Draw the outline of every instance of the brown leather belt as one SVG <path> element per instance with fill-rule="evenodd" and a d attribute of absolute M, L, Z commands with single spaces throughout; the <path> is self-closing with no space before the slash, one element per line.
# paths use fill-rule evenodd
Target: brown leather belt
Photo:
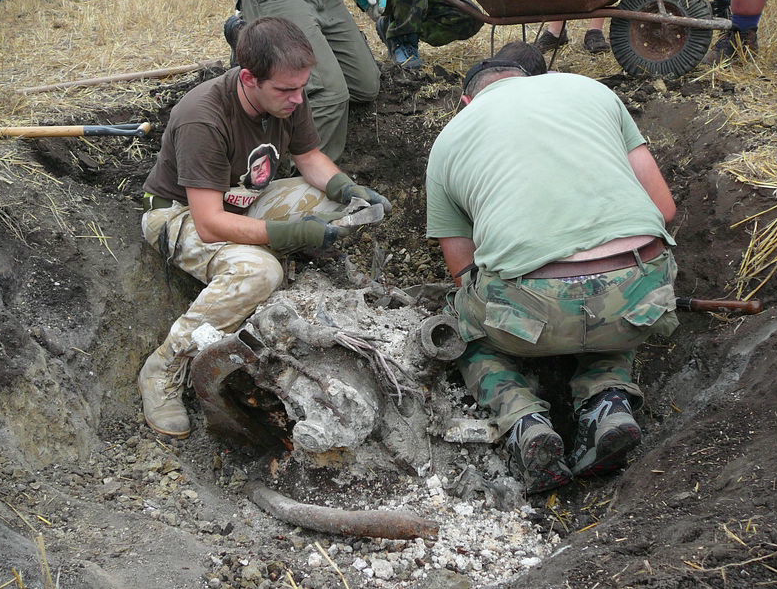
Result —
<path fill-rule="evenodd" d="M 628 251 L 597 259 L 576 261 L 563 261 L 552 262 L 523 275 L 523 278 L 531 279 L 540 278 L 564 278 L 576 276 L 584 276 L 603 273 L 637 266 L 638 262 L 632 249 Z M 661 238 L 657 238 L 637 249 L 640 261 L 648 261 L 660 255 L 665 249 L 665 244 Z"/>
<path fill-rule="evenodd" d="M 163 198 L 149 193 L 145 193 L 142 199 L 143 212 L 154 209 L 167 208 L 171 207 L 173 202 L 172 200 Z"/>

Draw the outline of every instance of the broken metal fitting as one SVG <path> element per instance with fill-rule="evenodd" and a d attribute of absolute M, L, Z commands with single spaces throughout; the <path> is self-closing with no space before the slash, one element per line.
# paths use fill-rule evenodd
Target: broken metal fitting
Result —
<path fill-rule="evenodd" d="M 434 315 L 424 320 L 418 331 L 418 336 L 421 349 L 426 357 L 443 361 L 455 360 L 463 354 L 466 348 L 466 343 L 459 337 L 455 318 L 449 315 Z"/>

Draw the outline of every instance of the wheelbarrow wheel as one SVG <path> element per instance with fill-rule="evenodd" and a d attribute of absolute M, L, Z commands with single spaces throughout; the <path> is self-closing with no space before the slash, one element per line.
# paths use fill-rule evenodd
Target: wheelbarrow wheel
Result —
<path fill-rule="evenodd" d="M 616 59 L 626 72 L 635 76 L 677 77 L 690 71 L 700 63 L 709 48 L 712 37 L 712 30 L 633 20 L 622 18 L 612 18 L 610 28 L 610 40 L 613 53 Z M 711 5 L 708 0 L 664 0 L 665 9 L 669 15 L 708 19 L 712 16 Z M 624 10 L 654 13 L 659 13 L 657 0 L 621 0 L 619 8 Z"/>

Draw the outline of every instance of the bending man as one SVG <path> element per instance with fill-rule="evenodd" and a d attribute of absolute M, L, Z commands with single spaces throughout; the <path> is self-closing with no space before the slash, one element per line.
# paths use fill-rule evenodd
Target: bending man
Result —
<path fill-rule="evenodd" d="M 453 311 L 457 314 L 460 334 L 470 344 L 458 364 L 467 385 L 481 404 L 495 411 L 500 432 L 507 435 L 511 471 L 524 480 L 528 494 L 568 484 L 572 477 L 604 473 L 624 465 L 626 454 L 640 442 L 641 432 L 631 413 L 643 404 L 643 393 L 630 376 L 635 349 L 652 333 L 669 335 L 677 325 L 672 284 L 677 269 L 667 245 L 675 245 L 664 224 L 676 213 L 672 196 L 636 125 L 617 96 L 605 86 L 589 78 L 572 74 L 547 74 L 540 50 L 524 43 L 510 43 L 493 58 L 475 65 L 466 76 L 462 111 L 442 130 L 431 151 L 427 173 L 427 237 L 438 238 L 448 267 L 458 284 Z M 549 404 L 538 396 L 520 370 L 517 358 L 573 354 L 580 364 L 570 383 L 579 429 L 572 449 L 565 458 L 563 442 L 549 420 Z"/>
<path fill-rule="evenodd" d="M 171 262 L 207 285 L 188 309 L 173 325 L 163 344 L 147 358 L 138 378 L 146 421 L 156 432 L 184 438 L 190 433 L 190 422 L 181 400 L 188 361 L 197 351 L 191 333 L 205 323 L 231 334 L 281 284 L 282 268 L 277 256 L 310 247 L 325 247 L 344 235 L 344 230 L 328 222 L 355 196 L 371 204 L 382 204 L 387 211 L 391 206 L 383 196 L 350 180 L 318 147 L 319 140 L 304 90 L 316 62 L 312 47 L 298 26 L 283 19 L 261 18 L 244 27 L 236 49 L 242 67 L 196 86 L 175 106 L 163 135 L 159 156 L 144 185 L 144 210 L 142 228 L 145 239 Z M 268 182 L 276 170 L 272 160 L 289 152 L 302 177 Z M 250 167 L 266 155 L 265 165 L 254 171 L 259 190 L 229 190 L 252 175 Z"/>

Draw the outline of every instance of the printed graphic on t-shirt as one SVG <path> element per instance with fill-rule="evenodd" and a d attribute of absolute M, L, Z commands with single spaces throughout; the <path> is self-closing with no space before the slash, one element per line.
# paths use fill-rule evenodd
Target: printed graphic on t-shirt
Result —
<path fill-rule="evenodd" d="M 231 189 L 225 193 L 224 198 L 225 203 L 241 208 L 247 208 L 261 195 L 261 191 L 272 181 L 277 171 L 280 157 L 277 148 L 272 144 L 261 144 L 249 153 L 247 164 L 247 172 L 240 177 L 240 185 Z"/>

